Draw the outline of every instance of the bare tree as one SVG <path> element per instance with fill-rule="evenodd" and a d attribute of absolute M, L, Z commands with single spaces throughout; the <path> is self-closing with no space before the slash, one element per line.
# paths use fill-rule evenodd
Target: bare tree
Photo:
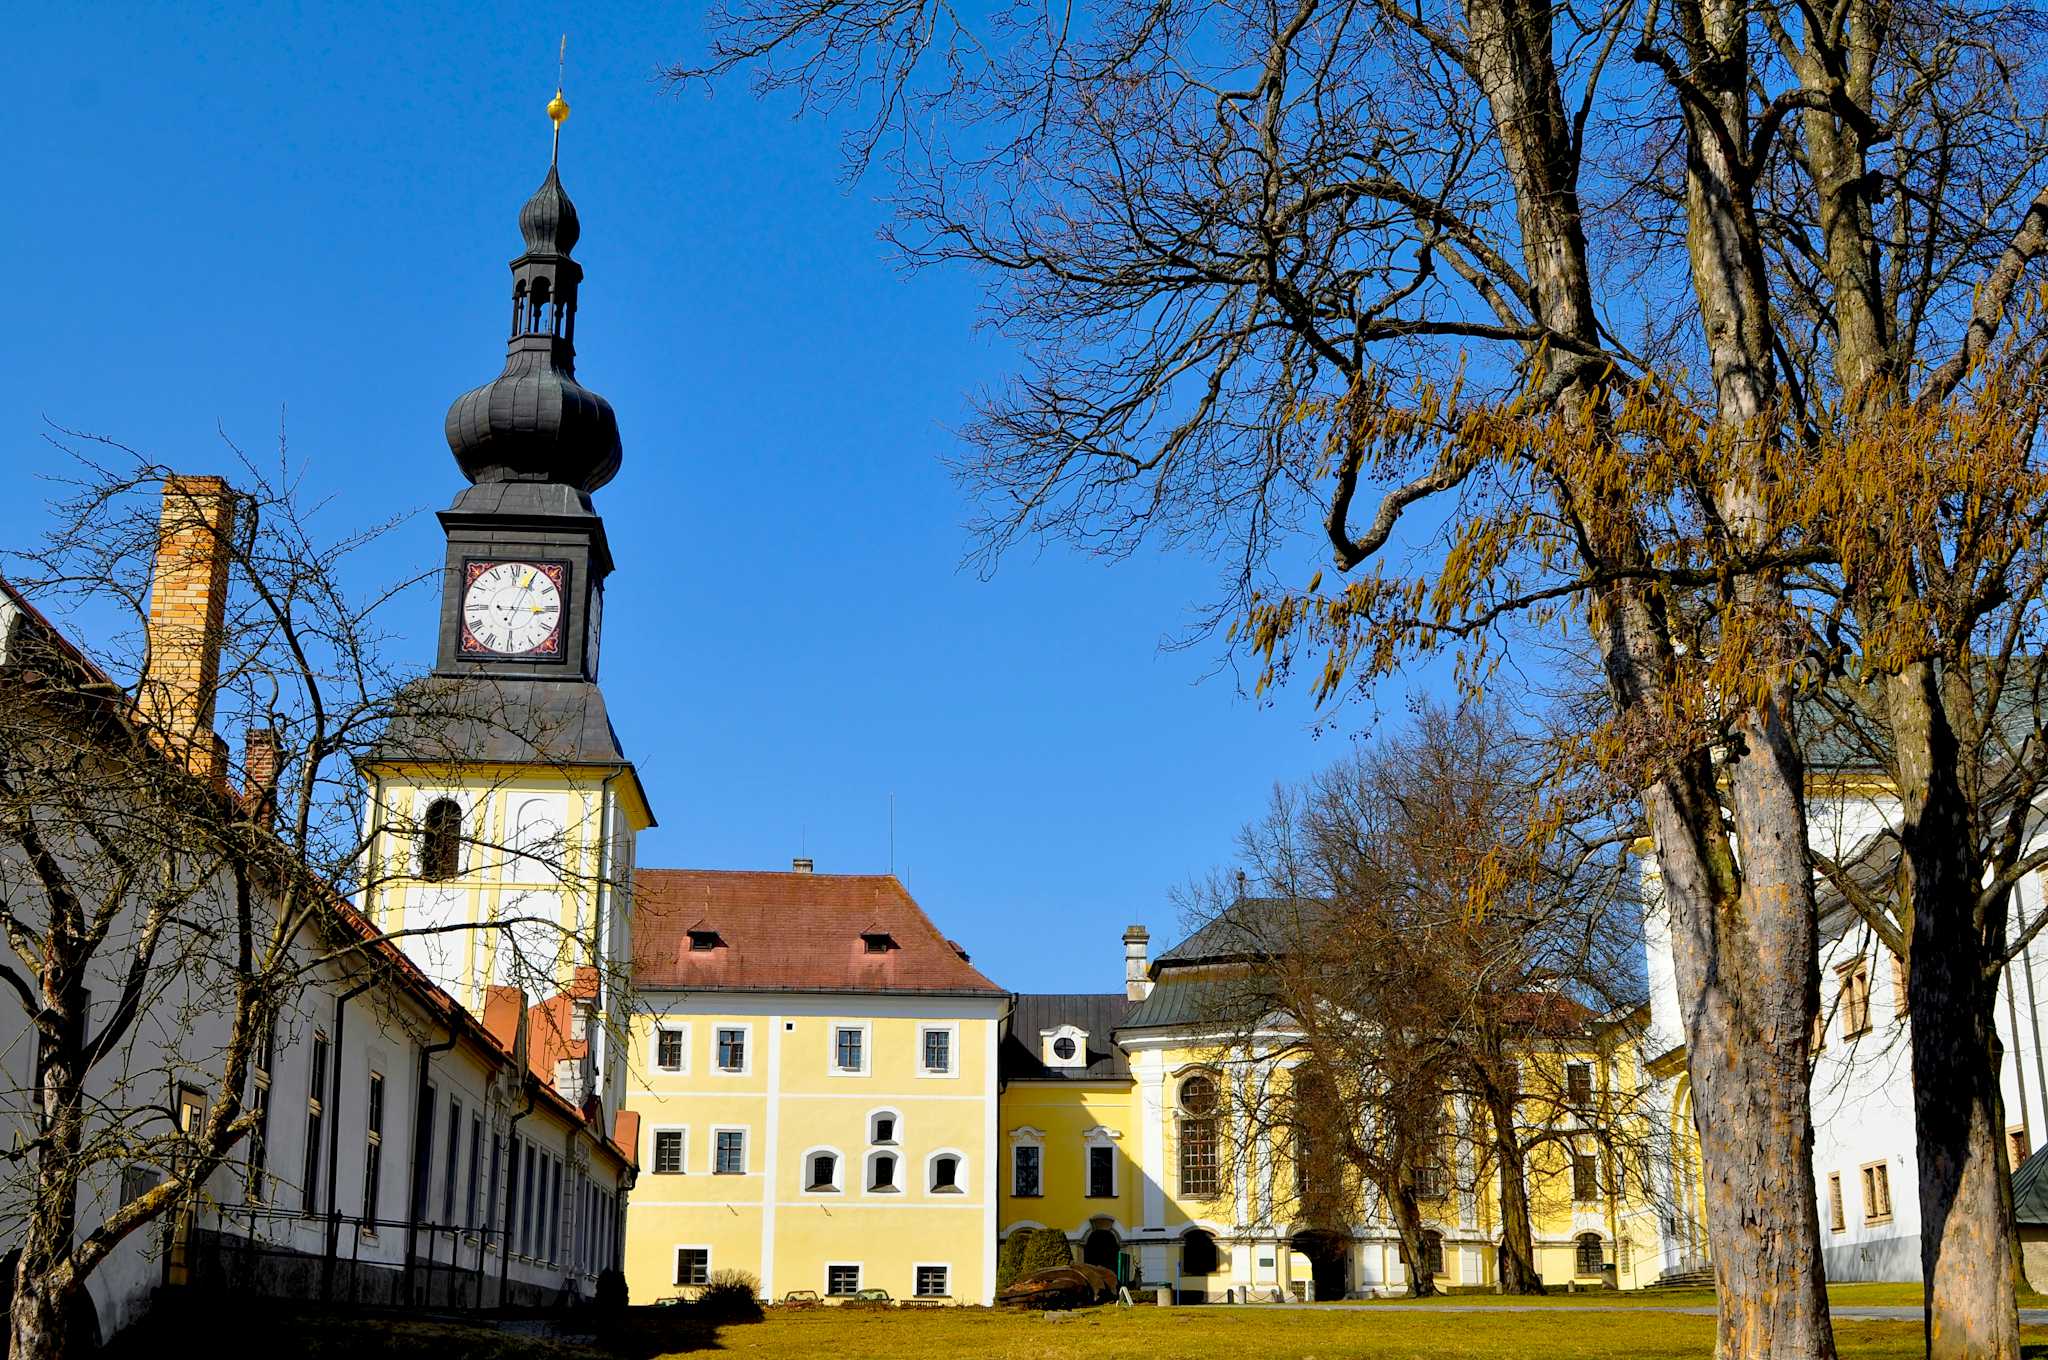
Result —
<path fill-rule="evenodd" d="M 65 438 L 76 460 L 43 545 L 14 555 L 16 586 L 0 605 L 0 919 L 10 951 L 0 957 L 0 987 L 33 1044 L 33 1068 L 5 1096 L 18 1133 L 5 1159 L 7 1198 L 21 1213 L 7 1353 L 18 1360 L 78 1354 L 89 1279 L 115 1249 L 155 1223 L 179 1238 L 236 1150 L 261 1141 L 265 1113 L 250 1072 L 311 991 L 425 981 L 395 946 L 412 931 L 381 929 L 348 901 L 416 868 L 373 861 L 358 758 L 460 759 L 418 735 L 495 720 L 489 695 L 450 685 L 415 686 L 384 660 L 383 617 L 408 584 L 353 591 L 351 556 L 388 528 L 326 537 L 288 462 L 267 470 L 243 460 L 239 490 L 216 478 L 186 478 L 107 442 Z M 529 920 L 514 909 L 505 919 L 438 929 L 496 931 L 502 948 L 534 948 L 514 970 L 524 987 L 552 977 L 565 941 L 558 921 Z M 50 623 L 29 603 L 75 614 L 112 642 L 95 659 Z M 481 847 L 540 859 L 574 878 L 558 844 Z M 251 737 L 237 758 L 213 732 L 218 719 L 245 726 Z M 378 745 L 401 717 L 421 748 L 397 753 Z M 250 1191 L 261 1200 L 260 1153 L 251 1151 Z"/>

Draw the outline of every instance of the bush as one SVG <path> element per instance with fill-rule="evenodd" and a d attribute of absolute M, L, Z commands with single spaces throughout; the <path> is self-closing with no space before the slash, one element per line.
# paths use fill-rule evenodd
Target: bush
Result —
<path fill-rule="evenodd" d="M 1071 1246 L 1064 1233 L 1052 1228 L 1020 1229 L 1003 1242 L 998 1262 L 997 1290 L 1005 1288 L 1019 1278 L 1044 1269 L 1072 1264 L 1074 1258 Z"/>
<path fill-rule="evenodd" d="M 594 1301 L 595 1310 L 600 1316 L 613 1317 L 623 1314 L 628 1305 L 628 1292 L 625 1278 L 622 1271 L 617 1269 L 606 1269 L 599 1273 L 596 1283 Z"/>
<path fill-rule="evenodd" d="M 719 1322 L 750 1322 L 763 1320 L 763 1313 L 759 1298 L 759 1285 L 755 1277 L 745 1271 L 735 1270 L 720 1270 L 713 1274 L 707 1287 L 692 1306 L 702 1317 Z"/>

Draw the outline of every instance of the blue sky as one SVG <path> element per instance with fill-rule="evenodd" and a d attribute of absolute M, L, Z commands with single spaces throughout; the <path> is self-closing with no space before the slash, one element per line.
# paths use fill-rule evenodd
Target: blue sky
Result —
<path fill-rule="evenodd" d="M 447 403 L 500 369 L 518 207 L 545 173 L 556 35 L 571 33 L 563 176 L 584 221 L 578 376 L 617 407 L 627 455 L 621 476 L 597 497 L 618 562 L 606 609 L 605 692 L 662 820 L 640 849 L 645 865 L 774 868 L 807 849 L 823 872 L 885 870 L 893 792 L 897 872 L 996 981 L 1021 991 L 1115 988 L 1127 921 L 1175 933 L 1169 889 L 1229 857 L 1229 839 L 1271 787 L 1333 759 L 1371 712 L 1355 705 L 1319 736 L 1305 694 L 1249 700 L 1216 647 L 1162 649 L 1211 589 L 1209 564 L 1155 555 L 1114 563 L 1059 549 L 1014 555 L 991 582 L 963 570 L 965 503 L 939 464 L 971 391 L 1006 371 L 1004 339 L 975 331 L 976 281 L 960 273 L 905 274 L 877 240 L 879 185 L 843 183 L 835 129 L 733 86 L 714 97 L 665 94 L 650 74 L 658 63 L 702 50 L 696 6 L 42 6 L 11 22 L 8 266 L 0 543 L 23 543 L 43 522 L 46 421 L 113 436 L 193 471 L 232 471 L 218 430 L 260 454 L 283 426 L 340 528 L 418 510 L 367 568 L 394 579 L 439 559 L 438 509 L 463 486 L 440 433 Z M 403 645 L 422 667 L 432 662 L 433 601 L 415 596 Z"/>

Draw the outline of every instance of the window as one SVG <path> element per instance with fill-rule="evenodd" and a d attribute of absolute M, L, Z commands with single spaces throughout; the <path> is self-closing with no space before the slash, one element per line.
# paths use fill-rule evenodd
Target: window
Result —
<path fill-rule="evenodd" d="M 530 1255 L 535 1244 L 534 1232 L 537 1152 L 531 1142 L 521 1139 L 519 1202 L 519 1252 L 524 1255 Z"/>
<path fill-rule="evenodd" d="M 728 1073 L 740 1073 L 746 1071 L 747 1030 L 737 1027 L 722 1027 L 716 1030 L 716 1061 L 719 1070 Z"/>
<path fill-rule="evenodd" d="M 562 1218 L 561 1207 L 564 1176 L 564 1164 L 560 1157 L 551 1158 L 548 1199 L 545 1207 L 548 1221 L 546 1260 L 558 1264 L 561 1259 L 561 1232 Z"/>
<path fill-rule="evenodd" d="M 1593 1076 L 1591 1064 L 1577 1062 L 1567 1064 L 1566 1069 L 1567 1099 L 1570 1104 L 1577 1107 L 1584 1107 L 1593 1101 Z"/>
<path fill-rule="evenodd" d="M 679 1286 L 699 1286 L 708 1285 L 710 1278 L 710 1252 L 708 1248 L 698 1247 L 680 1247 L 676 1253 L 675 1284 Z"/>
<path fill-rule="evenodd" d="M 1617 1241 L 1617 1258 L 1618 1270 L 1622 1272 L 1632 1271 L 1632 1243 L 1631 1239 L 1624 1237 Z"/>
<path fill-rule="evenodd" d="M 827 1266 L 826 1295 L 832 1297 L 851 1297 L 859 1292 L 861 1268 L 858 1264 L 835 1264 Z"/>
<path fill-rule="evenodd" d="M 1441 1144 L 1433 1140 L 1421 1152 L 1411 1178 L 1413 1193 L 1419 1200 L 1434 1200 L 1444 1198 L 1448 1192 L 1446 1167 L 1443 1160 Z"/>
<path fill-rule="evenodd" d="M 886 931 L 865 932 L 861 935 L 865 952 L 869 954 L 885 954 L 896 946 L 893 937 Z"/>
<path fill-rule="evenodd" d="M 1867 960 L 1858 958 L 1837 968 L 1840 994 L 1838 1008 L 1842 1018 L 1842 1032 L 1845 1039 L 1862 1035 L 1870 1030 L 1870 980 Z"/>
<path fill-rule="evenodd" d="M 870 1116 L 870 1143 L 878 1145 L 894 1145 L 897 1141 L 898 1115 L 893 1111 L 880 1111 Z"/>
<path fill-rule="evenodd" d="M 654 1132 L 654 1146 L 653 1169 L 656 1174 L 682 1174 L 685 1170 L 685 1129 L 659 1129 Z"/>
<path fill-rule="evenodd" d="M 466 1226 L 473 1231 L 479 1226 L 479 1165 L 481 1158 L 483 1123 L 481 1115 L 472 1115 L 468 1163 L 469 1171 L 466 1199 Z"/>
<path fill-rule="evenodd" d="M 1180 1088 L 1180 1102 L 1182 1110 L 1189 1115 L 1206 1116 L 1214 1114 L 1218 1103 L 1216 1081 L 1205 1075 L 1196 1075 L 1185 1079 Z"/>
<path fill-rule="evenodd" d="M 1115 1193 L 1114 1148 L 1107 1146 L 1090 1146 L 1087 1150 L 1087 1196 L 1100 1198 L 1113 1197 Z"/>
<path fill-rule="evenodd" d="M 1814 1016 L 1810 1038 L 1810 1049 L 1817 1054 L 1826 1048 L 1829 1023 L 1828 1011 L 1824 1008 Z"/>
<path fill-rule="evenodd" d="M 1846 1227 L 1845 1207 L 1841 1177 L 1840 1173 L 1830 1173 L 1828 1180 L 1829 1218 L 1830 1230 L 1837 1233 L 1845 1231 Z"/>
<path fill-rule="evenodd" d="M 1599 1199 L 1598 1178 L 1598 1159 L 1596 1155 L 1574 1153 L 1572 1160 L 1573 1186 L 1573 1198 L 1580 1203 Z"/>
<path fill-rule="evenodd" d="M 2009 1155 L 2011 1168 L 2015 1170 L 2029 1158 L 2031 1152 L 2030 1137 L 2024 1126 L 2008 1130 Z"/>
<path fill-rule="evenodd" d="M 1908 1015 L 1909 983 L 1908 971 L 1905 960 L 1897 955 L 1890 955 L 1891 972 L 1895 1012 L 1900 1018 Z"/>
<path fill-rule="evenodd" d="M 1078 1050 L 1075 1040 L 1067 1036 L 1061 1036 L 1053 1041 L 1052 1050 L 1055 1056 L 1062 1061 L 1070 1061 L 1075 1057 Z"/>
<path fill-rule="evenodd" d="M 253 1054 L 250 1103 L 254 1119 L 249 1138 L 246 1184 L 247 1199 L 257 1202 L 265 1201 L 268 1193 L 267 1180 L 268 1126 L 271 1078 L 274 1054 L 276 1023 L 273 1016 L 268 1022 Z"/>
<path fill-rule="evenodd" d="M 1019 1144 L 1012 1148 L 1013 1182 L 1013 1195 L 1017 1197 L 1037 1197 L 1041 1195 L 1041 1162 L 1042 1150 L 1039 1146 Z"/>
<path fill-rule="evenodd" d="M 842 1026 L 835 1030 L 833 1059 L 835 1072 L 845 1074 L 857 1074 L 865 1072 L 865 1028 L 856 1026 Z"/>
<path fill-rule="evenodd" d="M 1205 1276 L 1215 1273 L 1219 1267 L 1219 1255 L 1214 1237 L 1204 1230 L 1189 1230 L 1181 1239 L 1181 1273 L 1185 1276 Z"/>
<path fill-rule="evenodd" d="M 953 1030 L 949 1027 L 929 1027 L 921 1030 L 921 1070 L 924 1075 L 941 1076 L 953 1074 Z"/>
<path fill-rule="evenodd" d="M 679 1072 L 684 1070 L 686 1057 L 686 1032 L 682 1029 L 662 1028 L 657 1031 L 657 1045 L 656 1066 L 663 1071 Z"/>
<path fill-rule="evenodd" d="M 177 1118 L 178 1132 L 187 1139 L 196 1138 L 200 1132 L 204 1121 L 206 1102 L 204 1093 L 196 1088 L 182 1085 L 177 1089 Z"/>
<path fill-rule="evenodd" d="M 737 1129 L 720 1129 L 715 1132 L 714 1159 L 714 1173 L 724 1175 L 740 1175 L 746 1172 L 745 1130 Z"/>
<path fill-rule="evenodd" d="M 490 1173 L 485 1186 L 485 1207 L 483 1225 L 487 1234 L 498 1231 L 498 1202 L 501 1165 L 504 1153 L 505 1141 L 503 1137 L 494 1135 L 492 1139 Z M 499 1243 L 502 1250 L 503 1238 Z"/>
<path fill-rule="evenodd" d="M 1216 1083 L 1210 1075 L 1198 1074 L 1185 1078 L 1179 1089 L 1179 1102 L 1184 1115 L 1179 1121 L 1179 1191 L 1184 1196 L 1195 1198 L 1214 1198 L 1219 1192 L 1217 1133 L 1214 1115 L 1219 1102 Z"/>
<path fill-rule="evenodd" d="M 158 1176 L 154 1168 L 138 1165 L 129 1165 L 122 1168 L 120 1186 L 121 1203 L 125 1205 L 145 1194 L 158 1183 Z"/>
<path fill-rule="evenodd" d="M 1888 1167 L 1886 1163 L 1879 1162 L 1862 1166 L 1861 1172 L 1865 1221 L 1869 1225 L 1889 1222 L 1891 1217 L 1891 1204 L 1889 1192 Z"/>
<path fill-rule="evenodd" d="M 945 1265 L 920 1265 L 915 1267 L 914 1278 L 914 1296 L 920 1298 L 944 1298 L 949 1296 L 949 1267 Z"/>
<path fill-rule="evenodd" d="M 869 1163 L 868 1190 L 875 1192 L 897 1192 L 900 1188 L 896 1181 L 897 1157 L 891 1153 L 878 1153 L 870 1156 Z"/>
<path fill-rule="evenodd" d="M 381 1178 L 381 1148 L 384 1098 L 384 1079 L 380 1073 L 370 1072 L 366 1102 L 366 1145 L 363 1200 L 360 1217 L 362 1231 L 371 1235 L 375 1233 Z"/>
<path fill-rule="evenodd" d="M 431 1203 L 430 1194 L 433 1169 L 432 1156 L 435 1140 L 434 1122 L 438 1095 L 435 1087 L 427 1086 L 416 1112 L 414 1155 L 412 1159 L 413 1174 L 409 1212 L 413 1221 L 430 1221 Z"/>
<path fill-rule="evenodd" d="M 455 1223 L 455 1207 L 460 1164 L 461 1122 L 462 1106 L 460 1100 L 451 1095 L 449 1102 L 447 1148 L 442 1203 L 441 1222 L 452 1227 Z"/>
<path fill-rule="evenodd" d="M 419 878 L 441 882 L 456 877 L 460 871 L 462 811 L 458 803 L 450 798 L 442 797 L 430 802 L 422 818 L 419 839 Z"/>
<path fill-rule="evenodd" d="M 962 1193 L 964 1189 L 960 1181 L 961 1161 L 959 1156 L 952 1154 L 941 1154 L 933 1157 L 930 1163 L 930 1190 L 934 1193 Z"/>
<path fill-rule="evenodd" d="M 690 951 L 700 952 L 714 950 L 722 946 L 724 942 L 718 931 L 711 929 L 700 928 L 687 931 Z"/>
<path fill-rule="evenodd" d="M 1445 1259 L 1443 1238 L 1440 1232 L 1433 1230 L 1426 1230 L 1422 1236 L 1422 1259 L 1421 1274 L 1433 1277 L 1445 1274 Z"/>
<path fill-rule="evenodd" d="M 839 1188 L 838 1179 L 838 1155 L 832 1151 L 811 1152 L 806 1161 L 805 1191 L 816 1193 L 836 1192 Z"/>
<path fill-rule="evenodd" d="M 1575 1263 L 1575 1273 L 1582 1276 L 1596 1276 L 1602 1274 L 1605 1262 L 1603 1242 L 1597 1233 L 1579 1234 L 1576 1240 Z"/>

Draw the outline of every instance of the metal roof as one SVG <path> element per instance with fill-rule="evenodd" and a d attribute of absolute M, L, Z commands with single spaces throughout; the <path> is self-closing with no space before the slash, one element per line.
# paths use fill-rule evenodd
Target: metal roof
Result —
<path fill-rule="evenodd" d="M 1134 1005 L 1122 994 L 1017 994 L 1010 1024 L 999 1049 L 999 1070 L 1003 1080 L 1065 1080 L 1072 1081 L 1127 1080 L 1131 1076 L 1126 1057 L 1112 1037 L 1123 1016 Z M 1070 1025 L 1087 1033 L 1086 1066 L 1064 1068 L 1051 1066 L 1041 1061 L 1039 1040 L 1042 1033 Z"/>

